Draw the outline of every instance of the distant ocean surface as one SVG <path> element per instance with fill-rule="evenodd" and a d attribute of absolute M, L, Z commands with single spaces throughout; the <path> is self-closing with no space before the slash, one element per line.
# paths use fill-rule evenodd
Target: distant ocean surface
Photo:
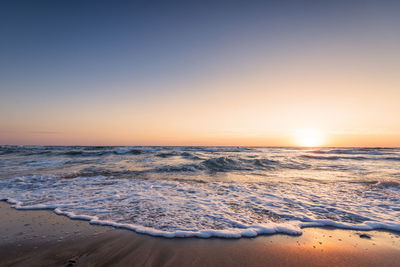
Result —
<path fill-rule="evenodd" d="M 400 231 L 400 148 L 316 148 L 312 149 L 235 147 L 80 147 L 0 146 L 0 199 L 6 200 L 18 209 L 49 209 L 72 218 L 88 220 L 93 224 L 110 225 L 152 235 L 168 237 L 217 237 L 236 238 L 278 233 L 301 234 L 301 228 L 315 226 L 331 226 L 339 228 L 364 230 L 381 229 Z"/>

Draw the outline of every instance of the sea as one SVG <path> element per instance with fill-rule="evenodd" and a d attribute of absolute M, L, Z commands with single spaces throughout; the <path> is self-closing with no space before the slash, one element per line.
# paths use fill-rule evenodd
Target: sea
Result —
<path fill-rule="evenodd" d="M 87 220 L 92 224 L 114 226 L 150 235 L 171 238 L 200 237 L 241 238 L 280 233 L 300 236 L 303 228 L 329 226 L 334 228 L 364 230 L 381 229 L 400 232 L 400 148 L 306 148 L 268 147 L 176 147 L 44 146 L 0 146 L 0 200 L 9 202 L 14 208 L 22 210 L 47 209 L 73 219 Z"/>

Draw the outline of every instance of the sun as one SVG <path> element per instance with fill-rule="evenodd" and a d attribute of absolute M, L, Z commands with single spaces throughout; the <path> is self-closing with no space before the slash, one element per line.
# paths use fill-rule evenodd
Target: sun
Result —
<path fill-rule="evenodd" d="M 321 146 L 324 144 L 325 138 L 323 132 L 319 130 L 315 129 L 297 129 L 295 132 L 294 136 L 295 142 L 298 146 L 305 147 L 316 147 Z"/>

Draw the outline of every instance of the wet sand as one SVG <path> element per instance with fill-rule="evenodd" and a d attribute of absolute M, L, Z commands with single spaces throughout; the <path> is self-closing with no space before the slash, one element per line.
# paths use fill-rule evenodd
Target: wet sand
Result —
<path fill-rule="evenodd" d="M 104 226 L 91 225 L 86 221 L 72 220 L 64 216 L 59 216 L 50 211 L 43 210 L 27 211 L 14 210 L 9 204 L 0 201 L 0 266 L 400 266 L 400 233 L 394 233 L 382 231 L 370 231 L 366 232 L 323 228 L 305 228 L 301 236 L 277 235 L 263 236 L 239 240 L 213 238 L 209 239 L 188 238 L 184 239 L 169 239 L 149 236 L 135 233 L 131 231 Z"/>

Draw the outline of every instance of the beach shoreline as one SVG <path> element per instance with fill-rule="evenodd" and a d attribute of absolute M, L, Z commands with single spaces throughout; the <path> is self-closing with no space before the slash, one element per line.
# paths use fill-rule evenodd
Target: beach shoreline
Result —
<path fill-rule="evenodd" d="M 77 220 L 72 220 L 65 216 L 57 215 L 48 210 L 15 210 L 3 200 L 0 204 L 0 231 L 2 237 L 0 243 L 0 266 L 163 266 L 306 266 L 396 266 L 400 260 L 400 233 L 385 231 L 363 231 L 336 229 L 326 227 L 320 228 L 303 228 L 303 235 L 297 236 L 279 234 L 258 236 L 254 238 L 229 239 L 213 238 L 208 239 L 194 238 L 169 238 L 155 237 L 136 233 L 132 231 L 105 226 L 91 225 L 87 221 Z"/>

